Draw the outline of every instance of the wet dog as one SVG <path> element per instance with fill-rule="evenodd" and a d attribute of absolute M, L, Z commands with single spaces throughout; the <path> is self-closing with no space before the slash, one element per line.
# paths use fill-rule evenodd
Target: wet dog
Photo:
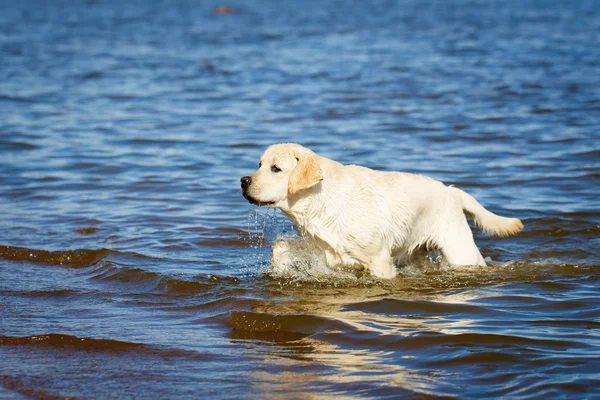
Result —
<path fill-rule="evenodd" d="M 519 219 L 501 217 L 487 210 L 467 193 L 455 187 L 449 187 L 428 177 L 406 173 L 377 171 L 357 165 L 345 165 L 321 156 L 298 144 L 278 144 L 269 147 L 261 157 L 258 171 L 241 179 L 242 194 L 252 204 L 279 208 L 296 223 L 301 235 L 309 235 L 324 254 L 329 266 L 346 265 L 362 265 L 378 278 L 393 278 L 396 274 L 394 263 L 407 262 L 413 254 L 425 250 L 438 250 L 450 265 L 487 265 L 475 243 L 466 216 L 470 217 L 484 231 L 499 237 L 514 235 L 524 227 Z M 285 242 L 279 242 L 273 250 L 274 261 L 284 253 Z"/>

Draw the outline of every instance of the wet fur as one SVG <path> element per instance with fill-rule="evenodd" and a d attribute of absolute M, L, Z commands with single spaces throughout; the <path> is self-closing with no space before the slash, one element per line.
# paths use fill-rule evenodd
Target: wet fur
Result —
<path fill-rule="evenodd" d="M 440 182 L 424 176 L 397 172 L 382 172 L 355 165 L 345 165 L 321 156 L 297 144 L 278 144 L 268 148 L 261 158 L 261 168 L 251 176 L 252 184 L 243 190 L 245 198 L 256 204 L 279 208 L 296 223 L 301 234 L 310 236 L 325 255 L 328 265 L 362 265 L 379 278 L 392 278 L 397 274 L 393 262 L 407 262 L 415 252 L 425 249 L 438 249 L 451 265 L 487 265 L 474 242 L 472 233 L 465 216 L 469 216 L 486 232 L 501 237 L 517 234 L 524 227 L 519 219 L 502 217 L 488 211 L 471 196 L 458 188 L 445 186 Z M 285 248 L 274 248 L 274 255 L 285 253 Z M 277 246 L 285 246 L 285 242 L 278 242 Z"/>

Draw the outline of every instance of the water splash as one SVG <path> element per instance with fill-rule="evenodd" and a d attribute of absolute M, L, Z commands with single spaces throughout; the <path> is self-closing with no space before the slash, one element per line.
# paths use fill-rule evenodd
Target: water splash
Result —
<path fill-rule="evenodd" d="M 329 282 L 338 283 L 343 281 L 354 280 L 363 274 L 359 271 L 328 266 L 323 254 L 317 250 L 315 243 L 308 238 L 299 236 L 296 228 L 292 222 L 276 210 L 256 207 L 252 206 L 249 210 L 247 224 L 247 240 L 251 255 L 241 262 L 249 273 L 262 273 L 277 279 L 282 279 L 288 282 Z"/>
<path fill-rule="evenodd" d="M 327 264 L 324 254 L 318 250 L 317 245 L 309 237 L 299 236 L 296 228 L 292 222 L 276 210 L 251 206 L 248 213 L 246 238 L 250 252 L 250 256 L 242 260 L 243 269 L 247 271 L 249 275 L 264 274 L 276 279 L 291 283 L 299 283 L 304 282 L 326 284 L 335 286 L 360 283 L 372 284 L 380 281 L 371 276 L 361 267 L 332 267 Z M 412 260 L 410 264 L 402 266 L 399 270 L 399 276 L 422 275 L 435 270 L 445 269 L 447 267 L 439 253 L 434 251 L 419 259 Z"/>
<path fill-rule="evenodd" d="M 362 268 L 356 269 L 350 268 L 332 267 L 328 266 L 324 254 L 317 250 L 316 244 L 309 238 L 300 236 L 279 238 L 273 245 L 273 256 L 271 260 L 272 270 L 268 273 L 275 278 L 283 278 L 294 281 L 329 282 L 337 282 L 357 279 L 363 275 Z"/>
<path fill-rule="evenodd" d="M 247 235 L 244 239 L 248 242 L 249 254 L 241 260 L 242 267 L 250 274 L 266 272 L 270 271 L 271 247 L 272 243 L 279 238 L 290 237 L 297 235 L 294 225 L 289 220 L 273 209 L 250 206 L 248 213 L 247 224 Z"/>

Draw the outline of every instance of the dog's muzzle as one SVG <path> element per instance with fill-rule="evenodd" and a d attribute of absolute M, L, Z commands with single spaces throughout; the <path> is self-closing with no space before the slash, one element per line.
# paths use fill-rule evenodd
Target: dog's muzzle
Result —
<path fill-rule="evenodd" d="M 251 197 L 247 192 L 248 189 L 252 182 L 252 178 L 249 176 L 245 176 L 241 178 L 241 191 L 244 197 L 251 203 L 256 205 L 260 205 L 258 201 Z"/>
<path fill-rule="evenodd" d="M 258 206 L 271 205 L 275 204 L 275 202 L 274 201 L 266 202 L 261 202 L 255 199 L 248 194 L 247 191 L 249 187 L 252 183 L 252 178 L 249 176 L 245 176 L 241 178 L 241 191 L 244 197 L 251 203 Z"/>
<path fill-rule="evenodd" d="M 245 176 L 241 178 L 241 185 L 242 189 L 246 189 L 250 186 L 252 182 L 252 178 L 249 176 Z"/>

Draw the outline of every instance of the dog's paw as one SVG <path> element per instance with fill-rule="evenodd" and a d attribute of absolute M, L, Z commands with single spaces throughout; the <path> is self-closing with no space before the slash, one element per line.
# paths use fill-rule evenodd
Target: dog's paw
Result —
<path fill-rule="evenodd" d="M 294 261 L 294 254 L 290 245 L 286 240 L 277 240 L 272 247 L 272 254 L 271 263 L 274 273 L 279 274 L 289 270 Z"/>

